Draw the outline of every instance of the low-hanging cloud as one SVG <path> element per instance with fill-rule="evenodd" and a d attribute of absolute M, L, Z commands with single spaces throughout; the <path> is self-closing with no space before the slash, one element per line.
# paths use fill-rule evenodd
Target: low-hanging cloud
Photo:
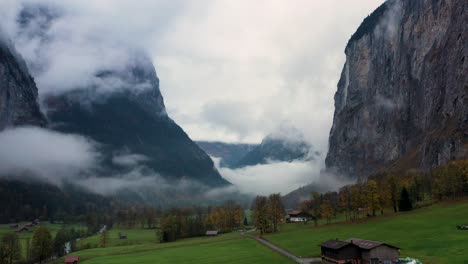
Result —
<path fill-rule="evenodd" d="M 4 176 L 17 175 L 31 175 L 55 184 L 61 184 L 63 179 L 67 178 L 71 178 L 83 173 L 87 173 L 96 167 L 100 158 L 100 154 L 96 149 L 95 143 L 79 135 L 68 135 L 41 128 L 33 127 L 20 127 L 18 128 L 8 129 L 0 132 L 0 175 Z"/>
<path fill-rule="evenodd" d="M 248 166 L 237 169 L 232 169 L 223 167 L 219 167 L 220 158 L 211 158 L 215 161 L 222 176 L 239 188 L 240 191 L 249 194 L 260 194 L 265 195 L 273 193 L 279 193 L 286 194 L 300 187 L 315 181 L 319 179 L 323 161 L 321 160 L 310 160 L 308 161 L 298 160 L 291 162 L 275 162 L 267 164 L 263 164 L 252 166 Z"/>

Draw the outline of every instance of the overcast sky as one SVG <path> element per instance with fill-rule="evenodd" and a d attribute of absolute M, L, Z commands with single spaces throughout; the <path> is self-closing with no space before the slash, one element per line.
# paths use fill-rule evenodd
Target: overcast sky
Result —
<path fill-rule="evenodd" d="M 120 53 L 120 48 L 130 46 L 144 49 L 152 56 L 161 84 L 161 88 L 169 115 L 195 140 L 215 140 L 235 142 L 258 142 L 267 134 L 273 131 L 281 124 L 286 122 L 300 129 L 308 140 L 325 153 L 333 114 L 333 97 L 344 61 L 344 48 L 348 39 L 363 19 L 375 9 L 384 0 L 356 0 L 352 1 L 284 0 L 195 0 L 137 1 L 112 0 L 88 1 L 79 0 L 69 1 L 52 0 L 34 1 L 1 0 L 0 16 L 7 17 L 3 25 L 10 35 L 15 35 L 14 17 L 21 7 L 21 2 L 53 3 L 66 13 L 50 31 L 55 40 L 47 50 L 31 39 L 16 39 L 15 44 L 26 60 L 36 61 L 43 57 L 55 57 L 47 71 L 36 77 L 40 93 L 64 87 L 68 84 L 87 80 L 81 76 L 106 63 L 116 65 L 126 59 Z"/>

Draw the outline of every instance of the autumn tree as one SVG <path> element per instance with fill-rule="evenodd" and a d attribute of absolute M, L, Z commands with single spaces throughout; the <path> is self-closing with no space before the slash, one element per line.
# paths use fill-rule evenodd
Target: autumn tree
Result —
<path fill-rule="evenodd" d="M 369 209 L 372 210 L 372 215 L 375 216 L 376 214 L 376 210 L 380 210 L 381 209 L 380 204 L 380 200 L 377 183 L 375 180 L 368 180 L 366 184 L 365 193 L 365 198 L 364 198 Z"/>
<path fill-rule="evenodd" d="M 271 194 L 268 199 L 268 212 L 273 228 L 273 232 L 277 232 L 278 230 L 278 225 L 281 220 L 285 215 L 285 210 L 283 204 L 281 200 L 281 196 L 278 192 L 277 194 Z"/>
<path fill-rule="evenodd" d="M 320 204 L 321 206 L 320 194 L 316 192 L 313 192 L 312 195 L 311 204 L 314 218 L 314 222 L 315 226 L 318 226 L 318 220 L 320 213 Z"/>
<path fill-rule="evenodd" d="M 254 201 L 252 207 L 252 213 L 253 223 L 256 228 L 259 229 L 261 234 L 265 234 L 264 233 L 269 231 L 269 227 L 268 206 L 268 198 L 264 196 L 257 196 Z"/>
<path fill-rule="evenodd" d="M 49 229 L 44 226 L 38 226 L 34 232 L 32 239 L 32 251 L 33 259 L 38 262 L 41 263 L 51 257 L 51 256 L 53 252 L 53 241 L 51 233 L 50 233 Z"/>
<path fill-rule="evenodd" d="M 7 233 L 2 237 L 0 245 L 0 263 L 8 264 L 12 264 L 16 261 L 20 259 L 21 255 L 21 245 L 19 241 L 19 239 L 16 233 Z"/>
<path fill-rule="evenodd" d="M 389 195 L 392 206 L 395 213 L 397 212 L 399 196 L 399 188 L 396 180 L 394 176 L 390 176 L 387 180 L 387 183 L 389 191 Z"/>
<path fill-rule="evenodd" d="M 325 218 L 328 224 L 329 223 L 331 222 L 331 219 L 334 215 L 334 210 L 332 206 L 331 201 L 328 199 L 324 199 L 320 206 L 320 213 L 321 217 Z"/>

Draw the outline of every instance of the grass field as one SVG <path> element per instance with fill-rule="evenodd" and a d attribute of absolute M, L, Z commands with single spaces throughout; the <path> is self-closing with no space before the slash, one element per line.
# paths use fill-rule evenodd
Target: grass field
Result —
<path fill-rule="evenodd" d="M 468 263 L 468 231 L 461 231 L 456 229 L 456 224 L 468 224 L 468 201 L 449 204 L 440 204 L 405 213 L 390 214 L 370 219 L 364 222 L 351 224 L 335 224 L 315 228 L 311 222 L 307 225 L 301 224 L 287 224 L 283 225 L 280 233 L 263 236 L 268 240 L 282 247 L 299 256 L 320 256 L 320 243 L 327 240 L 336 238 L 340 239 L 359 238 L 384 241 L 401 248 L 401 256 L 410 256 L 418 258 L 425 264 L 440 263 Z"/>
<path fill-rule="evenodd" d="M 156 236 L 149 237 L 145 234 L 139 232 L 131 233 L 126 230 L 116 230 L 112 233 L 125 232 L 129 236 L 127 243 L 130 245 L 117 246 L 122 241 L 116 241 L 118 236 L 112 236 L 110 244 L 114 246 L 84 250 L 76 252 L 72 255 L 80 256 L 82 263 L 89 264 L 100 263 L 98 264 L 115 263 L 148 263 L 220 263 L 292 263 L 290 260 L 263 246 L 251 239 L 242 237 L 239 233 L 224 234 L 217 237 L 211 238 L 206 237 L 186 239 L 170 243 L 155 243 Z M 98 239 L 96 237 L 91 237 L 90 240 Z"/>

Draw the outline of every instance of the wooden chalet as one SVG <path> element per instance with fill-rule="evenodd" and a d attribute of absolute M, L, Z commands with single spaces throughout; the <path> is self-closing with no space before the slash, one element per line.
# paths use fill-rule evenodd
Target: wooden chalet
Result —
<path fill-rule="evenodd" d="M 302 222 L 313 221 L 315 218 L 311 215 L 305 212 L 298 210 L 294 210 L 288 212 L 286 219 L 289 222 Z"/>
<path fill-rule="evenodd" d="M 119 239 L 127 239 L 127 235 L 122 233 L 119 233 Z"/>
<path fill-rule="evenodd" d="M 321 244 L 322 260 L 326 263 L 345 264 L 343 263 L 362 264 L 393 264 L 398 260 L 400 249 L 396 247 L 383 242 L 352 238 L 346 241 L 336 240 L 330 240 Z"/>
<path fill-rule="evenodd" d="M 15 229 L 17 229 L 19 226 L 19 224 L 12 224 L 11 223 L 10 228 Z"/>

